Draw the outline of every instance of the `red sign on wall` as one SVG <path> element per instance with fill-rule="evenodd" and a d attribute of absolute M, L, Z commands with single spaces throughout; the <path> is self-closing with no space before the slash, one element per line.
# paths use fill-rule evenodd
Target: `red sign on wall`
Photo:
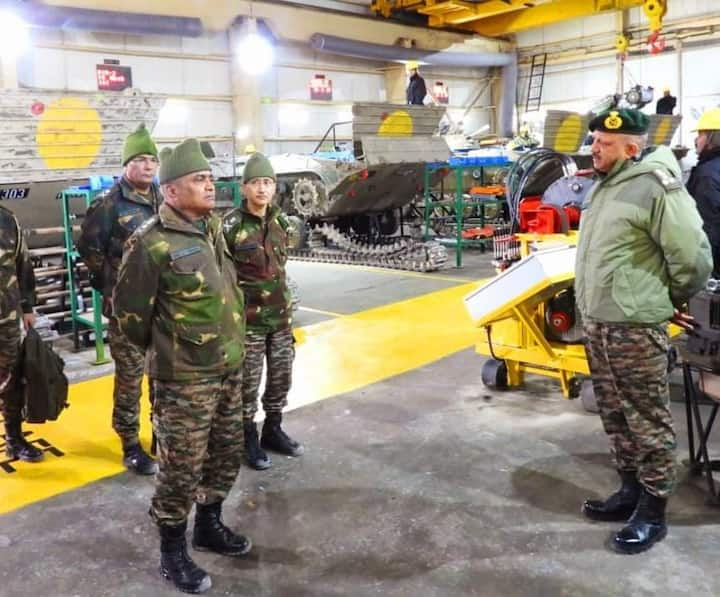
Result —
<path fill-rule="evenodd" d="M 326 79 L 325 75 L 317 74 L 316 73 L 310 83 L 310 96 L 311 100 L 332 100 L 332 80 Z"/>
<path fill-rule="evenodd" d="M 446 85 L 441 81 L 436 81 L 433 87 L 433 95 L 436 101 L 440 104 L 449 104 L 449 91 Z"/>
<path fill-rule="evenodd" d="M 96 65 L 96 69 L 97 85 L 99 90 L 108 91 L 120 91 L 132 86 L 132 75 L 130 67 L 106 64 Z"/>

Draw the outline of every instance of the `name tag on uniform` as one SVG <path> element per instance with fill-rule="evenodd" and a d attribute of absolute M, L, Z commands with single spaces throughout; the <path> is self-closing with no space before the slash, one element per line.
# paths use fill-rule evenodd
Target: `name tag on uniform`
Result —
<path fill-rule="evenodd" d="M 170 253 L 171 260 L 176 260 L 181 258 L 190 256 L 201 252 L 203 247 L 197 246 L 191 246 Z"/>
<path fill-rule="evenodd" d="M 250 242 L 252 243 L 247 243 L 239 245 L 235 248 L 238 250 L 250 250 L 258 248 L 258 243 L 254 242 Z"/>

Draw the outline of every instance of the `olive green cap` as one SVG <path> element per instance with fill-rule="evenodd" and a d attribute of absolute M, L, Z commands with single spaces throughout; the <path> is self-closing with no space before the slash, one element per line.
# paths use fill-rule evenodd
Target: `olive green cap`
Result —
<path fill-rule="evenodd" d="M 211 168 L 201 149 L 200 144 L 197 139 L 189 138 L 179 144 L 174 148 L 164 148 L 160 154 L 160 160 L 159 179 L 161 185 L 191 173 L 202 171 L 210 171 Z"/>
<path fill-rule="evenodd" d="M 122 165 L 125 166 L 130 160 L 139 155 L 151 155 L 158 158 L 158 150 L 147 129 L 145 124 L 141 123 L 136 130 L 127 136 L 124 143 L 122 155 Z"/>
<path fill-rule="evenodd" d="M 242 184 L 249 182 L 251 179 L 261 177 L 267 177 L 276 181 L 276 174 L 268 158 L 263 154 L 259 152 L 254 152 L 246 163 L 243 171 Z"/>

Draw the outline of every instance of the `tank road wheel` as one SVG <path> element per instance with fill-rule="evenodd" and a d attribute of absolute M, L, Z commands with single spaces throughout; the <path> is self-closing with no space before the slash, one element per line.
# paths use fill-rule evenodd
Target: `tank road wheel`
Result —
<path fill-rule="evenodd" d="M 301 178 L 294 184 L 292 194 L 293 204 L 298 214 L 308 217 L 315 215 L 318 208 L 318 203 L 319 195 L 315 184 L 310 180 L 305 178 Z"/>
<path fill-rule="evenodd" d="M 481 378 L 484 385 L 491 389 L 504 390 L 508 389 L 508 378 L 507 367 L 504 361 L 492 358 L 484 363 L 481 370 Z"/>

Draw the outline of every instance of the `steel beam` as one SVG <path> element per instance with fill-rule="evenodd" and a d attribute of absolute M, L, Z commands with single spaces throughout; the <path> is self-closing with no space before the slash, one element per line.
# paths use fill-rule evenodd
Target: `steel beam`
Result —
<path fill-rule="evenodd" d="M 555 0 L 547 4 L 531 7 L 505 14 L 479 20 L 464 24 L 463 27 L 482 35 L 493 37 L 533 28 L 542 27 L 566 20 L 590 16 L 603 12 L 615 10 L 625 10 L 643 5 L 643 0 Z"/>

